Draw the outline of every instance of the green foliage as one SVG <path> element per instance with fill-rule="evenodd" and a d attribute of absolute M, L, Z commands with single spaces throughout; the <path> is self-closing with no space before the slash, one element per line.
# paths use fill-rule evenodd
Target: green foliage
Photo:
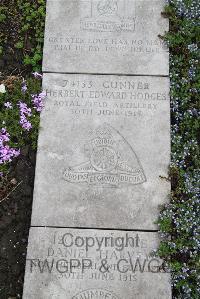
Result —
<path fill-rule="evenodd" d="M 200 104 L 198 96 L 198 92 L 200 87 L 200 75 L 198 62 L 200 57 L 200 52 L 198 47 L 198 43 L 200 35 L 200 28 L 198 24 L 200 5 L 199 1 L 193 0 L 171 0 L 166 8 L 164 15 L 170 18 L 170 30 L 164 38 L 168 42 L 170 50 L 170 68 L 171 90 L 171 115 L 172 159 L 170 174 L 172 185 L 172 191 L 170 203 L 163 207 L 158 222 L 160 231 L 164 238 L 160 245 L 158 253 L 168 264 L 171 269 L 172 276 L 173 298 L 183 299 L 195 299 L 200 298 L 200 282 L 198 276 L 200 272 L 199 262 L 200 258 L 200 236 L 199 232 L 200 222 L 200 191 L 199 187 L 200 175 L 199 135 L 200 127 L 199 113 Z"/>
<path fill-rule="evenodd" d="M 19 48 L 25 47 L 24 52 L 25 53 L 24 57 L 24 61 L 25 65 L 31 65 L 34 71 L 37 71 L 41 69 L 42 54 L 43 46 L 44 31 L 45 21 L 45 15 L 46 1 L 44 0 L 31 1 L 25 0 L 17 0 L 17 2 L 21 17 L 21 28 L 19 33 L 20 37 L 17 44 Z"/>
<path fill-rule="evenodd" d="M 0 23 L 5 21 L 6 19 L 6 7 L 4 6 L 0 6 Z"/>
<path fill-rule="evenodd" d="M 22 41 L 21 42 L 17 42 L 15 45 L 16 48 L 18 49 L 22 49 L 24 45 Z"/>
<path fill-rule="evenodd" d="M 13 68 L 15 68 L 15 61 L 19 62 L 20 66 L 23 70 L 27 70 L 31 68 L 34 72 L 35 71 L 41 70 L 42 55 L 44 34 L 46 1 L 44 0 L 2 0 L 2 5 L 0 5 L 0 54 L 4 54 L 3 55 L 7 61 L 7 56 L 13 55 L 14 57 L 13 61 L 14 65 Z"/>
<path fill-rule="evenodd" d="M 7 19 L 6 11 L 6 7 L 2 5 L 0 7 L 0 25 L 1 27 L 3 23 L 4 24 L 6 19 Z M 4 32 L 2 31 L 0 31 L 0 58 L 3 53 L 3 46 L 6 41 L 7 40 Z"/>

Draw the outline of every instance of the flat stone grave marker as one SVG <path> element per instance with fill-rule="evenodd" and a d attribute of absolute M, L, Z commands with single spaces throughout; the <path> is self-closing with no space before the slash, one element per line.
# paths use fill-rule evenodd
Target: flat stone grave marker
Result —
<path fill-rule="evenodd" d="M 24 298 L 29 299 L 59 299 L 63 298 L 68 299 L 131 299 L 135 298 L 140 299 L 171 299 L 170 276 L 166 271 L 166 267 L 160 259 L 151 256 L 152 250 L 158 247 L 158 238 L 157 233 L 133 232 L 103 230 L 91 230 L 56 228 L 31 228 L 30 232 L 27 259 L 24 294 Z"/>
<path fill-rule="evenodd" d="M 38 148 L 32 220 L 32 226 L 51 226 L 74 227 L 136 229 L 155 230 L 157 226 L 153 223 L 157 218 L 159 205 L 166 202 L 170 191 L 170 185 L 167 179 L 170 156 L 170 136 L 169 79 L 162 77 L 142 77 L 94 75 L 45 74 L 43 84 L 47 97 L 45 108 L 41 116 L 41 127 Z"/>
<path fill-rule="evenodd" d="M 168 29 L 168 20 L 161 15 L 165 4 L 165 0 L 64 0 L 47 0 L 47 13 L 44 52 L 43 69 L 44 72 L 52 72 L 114 74 L 164 75 L 168 75 L 168 50 L 164 42 L 159 36 L 164 34 Z"/>
<path fill-rule="evenodd" d="M 169 70 L 169 59 L 168 50 L 164 42 L 160 37 L 168 28 L 168 20 L 161 15 L 166 0 L 48 0 L 45 33 L 43 68 L 43 87 L 47 95 L 44 111 L 42 111 L 38 146 L 32 217 L 26 266 L 23 299 L 171 299 L 170 275 L 162 261 L 151 254 L 157 249 L 159 242 L 156 223 L 159 205 L 167 202 L 170 191 L 170 184 L 168 178 L 168 169 L 170 161 L 170 129 Z"/>

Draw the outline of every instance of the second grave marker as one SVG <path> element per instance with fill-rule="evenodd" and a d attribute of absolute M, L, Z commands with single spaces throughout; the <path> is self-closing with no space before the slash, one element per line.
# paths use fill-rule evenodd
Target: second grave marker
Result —
<path fill-rule="evenodd" d="M 154 222 L 157 217 L 159 204 L 166 202 L 170 187 L 166 178 L 170 157 L 170 145 L 169 84 L 169 78 L 116 76 L 65 75 L 59 74 L 44 74 L 44 88 L 47 94 L 47 101 L 41 117 L 41 127 L 39 139 L 33 208 L 32 225 L 43 226 L 119 228 L 128 229 L 156 229 Z"/>

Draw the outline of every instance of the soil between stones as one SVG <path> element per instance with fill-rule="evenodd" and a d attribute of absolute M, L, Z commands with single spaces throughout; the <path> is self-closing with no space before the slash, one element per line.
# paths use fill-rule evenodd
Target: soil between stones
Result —
<path fill-rule="evenodd" d="M 34 183 L 35 161 L 36 153 L 31 149 L 27 147 L 22 153 L 18 159 L 13 163 L 10 175 L 10 179 L 16 178 L 17 181 L 8 192 L 9 196 L 0 203 L 0 282 L 0 299 L 22 298 L 23 285 L 25 266 L 26 253 L 28 241 L 28 235 L 30 224 L 32 203 L 33 187 Z M 11 191 L 15 188 L 15 191 Z"/>
<path fill-rule="evenodd" d="M 22 298 L 23 284 L 25 268 L 26 253 L 28 241 L 28 236 L 30 225 L 32 206 L 32 200 L 34 181 L 35 163 L 36 153 L 28 147 L 22 150 L 22 154 L 12 163 L 11 170 L 8 180 L 3 188 L 0 184 L 0 299 L 11 299 Z M 6 18 L 5 22 L 0 22 L 0 42 L 3 46 L 3 52 L 0 58 L 0 82 L 9 76 L 13 75 L 26 77 L 30 75 L 32 70 L 30 66 L 25 66 L 22 61 L 27 49 L 17 50 L 15 46 L 19 39 L 19 29 L 21 28 L 20 17 L 20 12 L 16 4 L 16 0 L 1 0 L 1 7 L 6 8 Z"/>

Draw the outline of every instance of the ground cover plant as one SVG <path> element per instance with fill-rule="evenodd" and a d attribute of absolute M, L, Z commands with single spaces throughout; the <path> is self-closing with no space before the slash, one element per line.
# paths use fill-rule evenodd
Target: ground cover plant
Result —
<path fill-rule="evenodd" d="M 18 74 L 27 75 L 33 70 L 36 71 L 41 70 L 42 53 L 45 21 L 45 14 L 46 0 L 1 0 L 0 7 L 0 71 L 5 75 L 20 75 Z"/>
<path fill-rule="evenodd" d="M 165 239 L 161 243 L 159 250 L 159 255 L 167 261 L 172 273 L 173 298 L 195 299 L 200 298 L 200 191 L 199 185 L 200 179 L 200 159 L 199 155 L 200 111 L 199 91 L 200 85 L 199 60 L 200 54 L 198 43 L 200 39 L 200 2 L 195 0 L 170 0 L 165 12 L 165 16 L 170 18 L 170 30 L 165 39 L 168 41 L 170 49 L 170 69 L 171 91 L 171 137 L 172 151 L 170 173 L 172 188 L 170 203 L 162 208 L 158 223 L 160 231 Z"/>
<path fill-rule="evenodd" d="M 0 299 L 22 298 L 23 280 L 28 232 L 30 223 L 36 147 L 39 123 L 39 115 L 44 103 L 45 99 L 41 89 L 41 75 L 38 73 L 41 69 L 45 10 L 46 0 L 2 0 L 0 6 L 0 80 L 0 221 L 1 238 L 0 257 Z M 158 253 L 169 265 L 172 275 L 173 299 L 195 299 L 200 298 L 199 271 L 200 267 L 199 256 L 200 238 L 198 230 L 200 226 L 199 184 L 200 179 L 199 166 L 199 127 L 199 102 L 198 95 L 200 84 L 200 77 L 198 63 L 200 54 L 198 44 L 200 39 L 199 22 L 200 2 L 196 0 L 169 0 L 163 16 L 170 19 L 170 31 L 166 34 L 165 39 L 169 44 L 170 50 L 171 107 L 171 114 L 172 160 L 169 173 L 169 178 L 172 184 L 170 203 L 161 208 L 158 224 L 160 232 L 163 238 Z"/>
<path fill-rule="evenodd" d="M 1 121 L 0 136 L 0 176 L 3 177 L 8 174 L 10 162 L 20 155 L 20 149 L 29 144 L 34 148 L 36 148 L 39 123 L 39 113 L 43 110 L 45 95 L 41 90 L 41 75 L 37 72 L 33 74 L 35 78 L 24 79 L 19 77 L 11 77 L 1 82 L 3 82 L 0 86 L 0 117 Z"/>
<path fill-rule="evenodd" d="M 0 299 L 17 298 L 21 298 L 22 294 L 26 253 L 31 214 L 35 165 L 36 149 L 39 121 L 39 115 L 43 105 L 43 96 L 41 88 L 41 75 L 37 72 L 41 71 L 42 54 L 44 30 L 46 0 L 1 0 L 0 3 L 0 274 Z"/>

